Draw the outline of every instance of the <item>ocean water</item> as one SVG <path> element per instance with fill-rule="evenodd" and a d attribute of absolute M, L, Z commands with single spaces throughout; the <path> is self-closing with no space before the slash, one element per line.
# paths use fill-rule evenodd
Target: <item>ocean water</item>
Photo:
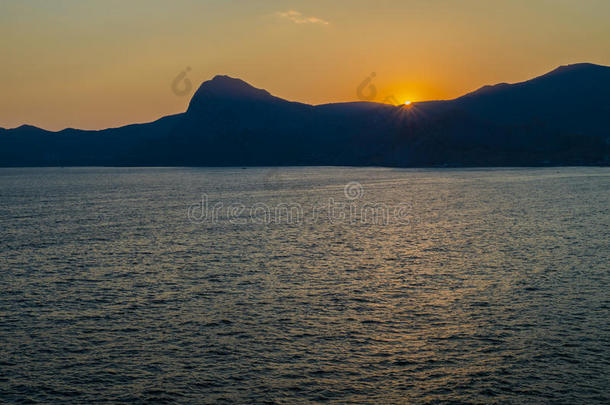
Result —
<path fill-rule="evenodd" d="M 0 402 L 249 403 L 383 403 L 523 403 L 608 404 L 610 399 L 610 168 L 579 168 L 430 170 L 361 168 L 25 168 L 0 170 Z"/>

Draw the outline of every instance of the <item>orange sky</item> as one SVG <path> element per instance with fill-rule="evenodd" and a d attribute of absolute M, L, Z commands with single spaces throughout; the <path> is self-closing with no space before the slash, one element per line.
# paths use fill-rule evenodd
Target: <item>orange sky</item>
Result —
<path fill-rule="evenodd" d="M 0 48 L 3 57 L 0 66 L 0 127 L 13 127 L 26 123 L 54 130 L 70 127 L 93 129 L 150 121 L 168 114 L 185 111 L 191 93 L 181 97 L 172 92 L 171 83 L 178 74 L 189 66 L 188 77 L 195 86 L 219 73 L 239 77 L 278 96 L 292 100 L 316 104 L 329 102 L 357 100 L 357 86 L 375 71 L 376 102 L 393 95 L 397 101 L 453 98 L 489 83 L 522 81 L 564 64 L 586 62 L 610 65 L 610 0 L 337 0 L 255 1 L 245 0 L 115 0 L 93 1 L 71 0 L 6 0 L 0 3 Z"/>

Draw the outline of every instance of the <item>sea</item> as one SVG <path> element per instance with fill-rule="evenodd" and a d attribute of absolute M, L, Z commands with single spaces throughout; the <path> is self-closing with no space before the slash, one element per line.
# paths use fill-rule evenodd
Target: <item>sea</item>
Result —
<path fill-rule="evenodd" d="M 610 168 L 586 167 L 540 168 L 422 169 L 330 167 L 137 168 L 0 168 L 0 402 L 12 403 L 407 404 L 606 404 L 610 403 Z"/>

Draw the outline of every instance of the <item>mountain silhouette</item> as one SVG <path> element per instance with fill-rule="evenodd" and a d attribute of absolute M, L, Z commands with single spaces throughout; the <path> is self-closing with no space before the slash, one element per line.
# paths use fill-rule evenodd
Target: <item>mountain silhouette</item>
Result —
<path fill-rule="evenodd" d="M 283 102 L 284 100 L 273 96 L 265 90 L 256 88 L 240 79 L 232 78 L 228 76 L 218 75 L 211 80 L 204 82 L 199 88 L 194 95 L 189 106 L 189 110 L 194 107 L 209 100 L 242 101 L 277 102 Z"/>
<path fill-rule="evenodd" d="M 185 165 L 208 166 L 285 165 L 374 165 L 407 167 L 418 166 L 528 166 L 551 165 L 610 165 L 610 67 L 588 64 L 576 64 L 560 67 L 544 75 L 521 83 L 486 86 L 454 100 L 419 102 L 407 107 L 368 102 L 338 103 L 316 106 L 284 100 L 236 78 L 217 76 L 201 85 L 192 98 L 186 112 L 162 118 L 154 122 L 96 131 L 69 129 L 53 132 L 26 125 L 12 129 L 0 129 L 0 166 L 115 165 Z"/>
<path fill-rule="evenodd" d="M 460 108 L 479 117 L 495 123 L 508 125 L 527 124 L 536 121 L 542 121 L 557 129 L 579 132 L 590 132 L 607 133 L 610 116 L 607 112 L 610 84 L 608 80 L 609 68 L 591 64 L 576 64 L 574 65 L 562 66 L 542 76 L 525 82 L 509 85 L 504 83 L 494 86 L 487 86 L 450 102 L 452 108 Z"/>

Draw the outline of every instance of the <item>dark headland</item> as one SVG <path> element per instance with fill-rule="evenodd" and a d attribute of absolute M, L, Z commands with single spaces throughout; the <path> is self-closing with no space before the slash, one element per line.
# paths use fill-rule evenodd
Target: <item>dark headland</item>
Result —
<path fill-rule="evenodd" d="M 162 118 L 154 122 L 96 131 L 69 129 L 53 132 L 26 125 L 13 129 L 0 129 L 0 166 L 238 166 L 327 165 L 419 167 L 434 166 L 517 166 L 610 165 L 610 67 L 590 64 L 577 64 L 560 67 L 542 76 L 520 83 L 488 86 L 453 100 L 414 103 L 408 107 L 366 102 L 340 103 L 315 106 L 287 101 L 239 80 L 225 76 L 217 76 L 201 85 L 194 95 L 186 112 Z"/>

